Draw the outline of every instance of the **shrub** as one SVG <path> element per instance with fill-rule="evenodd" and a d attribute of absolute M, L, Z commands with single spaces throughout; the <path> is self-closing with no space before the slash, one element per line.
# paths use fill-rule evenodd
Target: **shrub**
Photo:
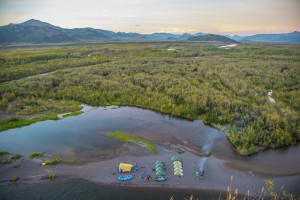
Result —
<path fill-rule="evenodd" d="M 56 165 L 60 163 L 61 161 L 61 159 L 59 158 L 53 158 L 51 159 L 46 161 L 41 164 L 44 165 Z"/>
<path fill-rule="evenodd" d="M 3 160 L 2 159 L 1 164 L 9 164 L 13 161 L 9 160 Z"/>
<path fill-rule="evenodd" d="M 2 156 L 8 154 L 8 152 L 4 151 L 0 151 L 0 156 Z"/>
<path fill-rule="evenodd" d="M 12 176 L 11 182 L 12 181 L 14 183 L 18 181 L 19 179 L 19 177 L 17 176 Z"/>
<path fill-rule="evenodd" d="M 21 155 L 19 154 L 15 154 L 11 156 L 11 160 L 12 158 L 13 160 L 21 158 Z"/>
<path fill-rule="evenodd" d="M 50 174 L 49 177 L 50 180 L 55 180 L 56 179 L 56 175 L 54 174 Z"/>
<path fill-rule="evenodd" d="M 29 157 L 30 158 L 32 159 L 33 158 L 43 157 L 44 153 L 36 152 L 32 152 Z"/>

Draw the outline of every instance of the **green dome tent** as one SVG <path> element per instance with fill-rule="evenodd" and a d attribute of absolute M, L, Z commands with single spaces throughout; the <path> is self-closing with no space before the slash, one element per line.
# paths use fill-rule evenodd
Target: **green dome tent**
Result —
<path fill-rule="evenodd" d="M 156 172 L 156 176 L 165 176 L 165 172 L 161 171 L 157 171 L 159 172 Z"/>
<path fill-rule="evenodd" d="M 156 168 L 156 171 L 165 171 L 165 168 L 163 167 L 160 167 Z"/>
<path fill-rule="evenodd" d="M 174 162 L 175 161 L 181 161 L 181 159 L 177 156 L 174 156 L 170 159 Z"/>
<path fill-rule="evenodd" d="M 164 162 L 160 160 L 156 161 L 155 165 L 159 164 L 163 164 L 164 166 Z"/>
<path fill-rule="evenodd" d="M 156 168 L 161 167 L 165 168 L 164 167 L 164 165 L 162 164 L 156 164 L 155 168 L 156 166 Z"/>
<path fill-rule="evenodd" d="M 162 168 L 156 168 L 156 172 L 160 171 L 164 171 L 162 172 L 166 171 Z"/>

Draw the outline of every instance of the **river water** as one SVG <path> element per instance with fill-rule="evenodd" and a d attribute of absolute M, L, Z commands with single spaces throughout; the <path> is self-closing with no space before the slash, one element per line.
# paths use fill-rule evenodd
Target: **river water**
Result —
<path fill-rule="evenodd" d="M 227 162 L 228 167 L 253 173 L 272 176 L 279 176 L 300 175 L 300 149 L 299 145 L 286 149 L 272 150 L 268 150 L 252 156 L 243 157 L 235 153 L 224 132 L 203 124 L 200 120 L 191 121 L 177 118 L 150 110 L 133 107 L 94 107 L 84 106 L 82 115 L 65 118 L 57 121 L 50 120 L 37 123 L 24 127 L 4 131 L 0 133 L 0 150 L 28 155 L 33 151 L 44 152 L 51 156 L 56 156 L 64 158 L 91 158 L 107 154 L 116 148 L 120 147 L 122 143 L 106 136 L 105 133 L 113 131 L 118 131 L 127 132 L 153 141 L 157 144 L 164 145 L 180 144 L 191 148 L 200 152 L 207 151 L 211 151 L 214 156 Z M 76 185 L 67 185 L 70 183 L 61 183 L 61 185 L 66 185 L 65 191 L 72 191 Z M 199 167 L 205 168 L 206 158 L 199 161 Z M 91 187 L 86 187 L 86 195 L 92 195 L 89 191 Z M 170 193 L 162 192 L 156 194 L 164 196 Z M 188 193 L 179 193 L 180 198 Z M 115 189 L 106 189 L 108 191 Z M 119 199 L 127 199 L 125 198 L 116 198 Z"/>

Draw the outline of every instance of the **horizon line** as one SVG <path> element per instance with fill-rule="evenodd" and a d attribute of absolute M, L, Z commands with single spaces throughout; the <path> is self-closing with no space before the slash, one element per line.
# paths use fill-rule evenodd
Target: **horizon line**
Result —
<path fill-rule="evenodd" d="M 143 35 L 149 35 L 158 33 L 163 34 L 169 34 L 180 35 L 187 34 L 194 35 L 199 33 L 208 34 L 213 34 L 227 36 L 225 35 L 232 36 L 241 36 L 243 37 L 256 35 L 267 34 L 286 34 L 296 32 L 300 32 L 300 30 L 289 31 L 277 32 L 265 32 L 267 31 L 262 32 L 258 32 L 246 35 L 246 34 L 231 33 L 221 32 L 204 32 L 200 31 L 186 32 L 173 32 L 159 31 L 148 33 L 150 32 L 144 33 L 140 32 L 128 31 L 130 32 L 122 31 L 115 31 L 107 29 L 98 28 L 90 27 L 70 27 L 66 28 L 47 22 L 32 18 L 25 21 L 18 23 L 13 23 L 11 22 L 5 25 L 0 23 L 0 27 L 3 26 L 7 26 L 12 24 L 15 25 L 21 24 L 31 20 L 39 21 L 40 22 L 50 24 L 50 25 L 65 29 L 82 29 L 89 28 L 98 30 L 111 31 L 117 33 L 135 33 Z"/>

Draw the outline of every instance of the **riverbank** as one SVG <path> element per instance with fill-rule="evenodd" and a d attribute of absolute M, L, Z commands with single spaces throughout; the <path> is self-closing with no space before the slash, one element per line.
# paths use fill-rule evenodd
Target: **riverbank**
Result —
<path fill-rule="evenodd" d="M 251 196 L 259 196 L 263 187 L 265 187 L 264 181 L 267 179 L 273 180 L 278 192 L 281 186 L 285 186 L 287 192 L 293 193 L 299 196 L 300 194 L 296 186 L 300 184 L 300 175 L 279 177 L 274 177 L 258 175 L 252 172 L 239 171 L 226 166 L 227 162 L 219 159 L 214 156 L 206 157 L 205 161 L 203 165 L 205 173 L 202 179 L 198 180 L 195 175 L 195 169 L 199 167 L 201 157 L 195 155 L 189 152 L 179 154 L 171 150 L 159 146 L 156 154 L 152 154 L 144 150 L 137 146 L 126 144 L 122 148 L 115 151 L 114 154 L 106 157 L 81 160 L 74 163 L 63 163 L 58 165 L 48 166 L 43 166 L 39 164 L 49 158 L 29 159 L 24 155 L 22 160 L 18 160 L 19 168 L 14 168 L 10 165 L 0 165 L 0 178 L 2 186 L 7 183 L 3 182 L 5 180 L 10 180 L 13 175 L 20 177 L 19 184 L 33 184 L 38 187 L 41 184 L 52 184 L 51 180 L 47 178 L 50 174 L 56 174 L 59 180 L 70 181 L 79 179 L 87 181 L 92 184 L 98 184 L 108 186 L 129 187 L 136 188 L 155 188 L 176 189 L 200 191 L 216 191 L 216 194 L 224 194 L 230 182 L 231 177 L 233 177 L 232 189 L 238 188 L 239 194 L 247 194 L 248 190 Z M 156 160 L 163 160 L 167 166 L 166 175 L 169 179 L 165 182 L 156 182 L 151 179 L 148 181 L 139 177 L 145 172 L 153 177 L 156 175 L 152 170 Z M 119 173 L 118 170 L 118 164 L 121 162 L 134 163 L 139 161 L 141 168 L 137 172 L 128 173 L 134 175 L 133 180 L 126 182 L 122 182 L 118 180 Z M 181 157 L 183 164 L 183 172 L 184 176 L 180 178 L 173 175 L 173 166 L 170 158 L 174 155 Z"/>

